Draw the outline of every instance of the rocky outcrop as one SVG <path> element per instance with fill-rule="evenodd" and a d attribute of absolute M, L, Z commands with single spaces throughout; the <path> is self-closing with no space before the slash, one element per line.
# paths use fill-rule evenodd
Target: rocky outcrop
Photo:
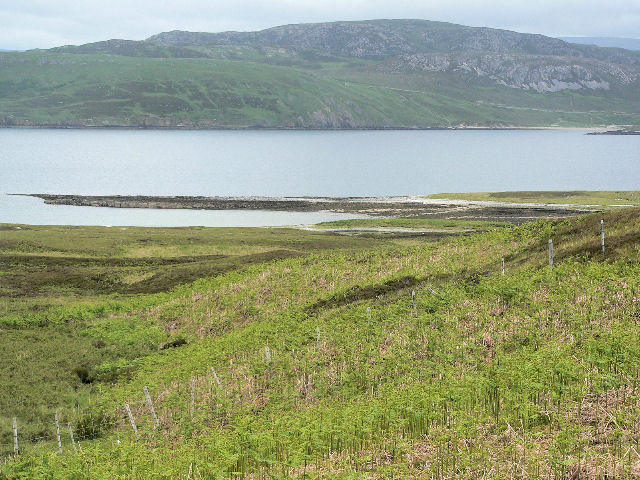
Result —
<path fill-rule="evenodd" d="M 326 98 L 323 103 L 323 107 L 310 113 L 308 121 L 302 123 L 307 126 L 315 128 L 330 128 L 334 129 L 347 128 L 358 128 L 365 127 L 366 123 L 358 115 L 359 106 L 355 105 L 346 105 L 340 104 L 332 98 Z"/>
<path fill-rule="evenodd" d="M 500 54 L 496 53 L 466 54 L 420 54 L 404 55 L 376 66 L 376 70 L 389 73 L 410 72 L 457 72 L 464 75 L 489 78 L 498 84 L 514 88 L 539 92 L 556 92 L 564 90 L 610 90 L 613 85 L 624 87 L 637 82 L 640 77 L 640 68 L 628 67 L 596 61 L 589 61 L 581 59 L 535 55 Z"/>

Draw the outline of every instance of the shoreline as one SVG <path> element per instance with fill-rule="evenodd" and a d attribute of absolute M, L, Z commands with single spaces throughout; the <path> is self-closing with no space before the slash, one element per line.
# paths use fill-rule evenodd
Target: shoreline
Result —
<path fill-rule="evenodd" d="M 298 212 L 327 212 L 357 214 L 372 217 L 392 217 L 434 219 L 494 221 L 501 221 L 518 224 L 541 218 L 563 218 L 593 211 L 589 206 L 579 205 L 518 204 L 487 201 L 432 199 L 416 196 L 372 197 L 267 197 L 247 196 L 225 197 L 190 196 L 143 196 L 103 195 L 99 196 L 77 195 L 43 194 L 6 194 L 16 196 L 28 196 L 42 199 L 46 204 L 112 208 L 167 209 L 224 210 L 256 210 Z"/>
<path fill-rule="evenodd" d="M 356 131 L 576 131 L 593 132 L 593 134 L 607 134 L 612 127 L 603 127 L 599 126 L 589 127 L 529 126 L 506 126 L 502 127 L 482 126 L 447 127 L 443 126 L 425 127 L 338 127 L 301 127 L 271 126 L 267 127 L 259 126 L 146 126 L 117 125 L 0 125 L 0 129 L 14 130 L 105 130 L 126 131 L 130 130 L 141 131 L 245 131 L 313 131 L 323 132 Z"/>

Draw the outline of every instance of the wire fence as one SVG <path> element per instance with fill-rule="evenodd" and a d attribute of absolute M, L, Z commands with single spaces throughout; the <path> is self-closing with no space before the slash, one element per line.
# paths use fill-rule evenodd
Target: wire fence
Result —
<path fill-rule="evenodd" d="M 184 385 L 175 385 L 169 390 L 153 393 L 146 385 L 141 389 L 139 397 L 128 399 L 123 405 L 111 410 L 91 408 L 82 409 L 78 408 L 68 411 L 61 410 L 50 415 L 50 421 L 35 426 L 29 424 L 29 433 L 23 432 L 24 424 L 19 417 L 11 417 L 11 432 L 2 432 L 0 448 L 0 458 L 5 460 L 10 456 L 46 448 L 57 449 L 60 453 L 69 452 L 77 453 L 82 447 L 82 442 L 99 438 L 109 433 L 116 433 L 115 441 L 152 436 L 166 430 L 170 430 L 184 420 L 198 420 L 219 418 L 226 415 L 221 406 L 229 401 L 231 396 L 239 398 L 239 390 L 226 392 L 215 370 L 212 366 L 207 373 L 192 377 Z"/>
<path fill-rule="evenodd" d="M 11 417 L 11 431 L 0 432 L 0 461 L 5 462 L 12 456 L 44 450 L 57 451 L 61 454 L 73 454 L 82 452 L 82 443 L 109 435 L 116 442 L 143 439 L 171 432 L 185 421 L 222 420 L 227 419 L 234 404 L 241 401 L 248 389 L 254 392 L 266 388 L 269 376 L 273 371 L 273 354 L 267 345 L 261 354 L 266 366 L 264 377 L 254 375 L 242 378 L 238 375 L 221 380 L 214 368 L 195 376 L 180 384 L 175 383 L 159 391 L 152 391 L 146 386 L 142 387 L 138 395 L 111 409 L 77 408 L 55 412 L 45 423 L 37 426 L 30 425 L 25 434 L 22 429 L 26 423 L 18 417 Z M 297 387 L 302 393 L 308 388 L 309 378 L 303 374 L 297 380 Z M 413 316 L 417 316 L 416 290 L 411 290 L 410 309 Z M 321 347 L 324 335 L 318 326 L 313 335 L 317 349 Z M 554 268 L 553 240 L 549 238 L 548 245 L 549 268 Z M 500 260 L 499 272 L 504 276 L 506 271 L 504 256 Z M 605 252 L 604 233 L 604 223 L 602 223 L 602 251 Z M 426 288 L 431 295 L 439 296 L 432 288 Z M 371 319 L 371 311 L 368 307 L 367 314 Z"/>
<path fill-rule="evenodd" d="M 33 432 L 23 434 L 21 427 L 22 423 L 19 417 L 12 417 L 12 432 L 0 432 L 0 459 L 44 448 L 56 449 L 60 452 L 77 452 L 81 447 L 82 442 L 99 438 L 108 433 L 117 433 L 115 441 L 127 439 L 138 439 L 171 430 L 185 420 L 223 420 L 229 413 L 231 405 L 241 400 L 248 390 L 260 390 L 262 382 L 266 387 L 266 379 L 244 377 L 245 387 L 239 385 L 239 378 L 228 378 L 229 386 L 224 386 L 214 367 L 210 367 L 209 371 L 189 379 L 185 384 L 177 385 L 159 392 L 151 392 L 146 385 L 142 388 L 138 397 L 129 399 L 122 405 L 110 411 L 92 408 L 75 408 L 70 411 L 59 411 L 51 414 L 47 421 L 37 426 L 28 425 Z M 410 308 L 412 316 L 417 316 L 416 290 L 410 290 Z M 267 366 L 272 366 L 272 353 L 267 345 L 261 354 Z M 316 347 L 320 347 L 323 335 L 318 326 L 314 334 Z M 308 378 L 303 377 L 296 381 L 302 392 L 308 388 Z M 553 241 L 549 238 L 549 265 L 553 268 Z M 501 273 L 505 274 L 505 258 L 501 257 Z M 438 296 L 437 291 L 427 287 L 428 294 Z M 367 314 L 371 321 L 371 311 L 368 307 Z"/>

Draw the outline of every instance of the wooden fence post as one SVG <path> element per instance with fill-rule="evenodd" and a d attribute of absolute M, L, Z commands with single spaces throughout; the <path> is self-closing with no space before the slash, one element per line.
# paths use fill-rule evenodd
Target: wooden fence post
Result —
<path fill-rule="evenodd" d="M 271 362 L 271 355 L 270 350 L 268 346 L 266 346 L 265 349 L 265 355 L 267 363 L 268 364 L 272 363 Z"/>
<path fill-rule="evenodd" d="M 69 421 L 67 424 L 71 441 L 73 448 L 75 454 L 77 454 L 77 449 L 75 441 L 71 423 Z"/>
<path fill-rule="evenodd" d="M 195 410 L 195 388 L 196 378 L 194 375 L 191 379 L 191 417 L 193 418 Z"/>
<path fill-rule="evenodd" d="M 137 440 L 139 437 L 138 430 L 136 426 L 134 418 L 130 408 L 129 404 L 125 402 L 125 409 L 127 413 L 128 417 L 136 438 Z"/>
<path fill-rule="evenodd" d="M 61 454 L 63 453 L 61 439 L 60 429 L 59 420 L 59 415 L 57 411 L 55 414 L 56 433 L 59 452 Z"/>
<path fill-rule="evenodd" d="M 221 383 L 217 374 L 214 367 L 211 367 L 211 369 L 214 379 L 215 380 L 217 385 L 220 389 L 221 386 Z"/>
<path fill-rule="evenodd" d="M 554 257 L 553 244 L 553 240 L 550 238 L 548 241 L 548 248 L 549 264 L 552 269 L 554 266 Z"/>
<path fill-rule="evenodd" d="M 601 219 L 601 239 L 602 253 L 605 254 L 605 234 L 604 219 Z"/>
<path fill-rule="evenodd" d="M 142 388 L 149 408 L 154 421 L 154 429 L 158 427 L 159 425 L 159 421 L 156 414 L 151 397 L 149 393 L 147 385 Z"/>
<path fill-rule="evenodd" d="M 319 348 L 321 341 L 321 331 L 319 325 L 316 329 L 316 334 L 317 348 Z"/>
<path fill-rule="evenodd" d="M 504 275 L 505 275 L 505 259 L 506 258 L 502 257 L 501 262 L 501 274 Z"/>
<path fill-rule="evenodd" d="M 15 455 L 18 455 L 19 453 L 18 432 L 18 428 L 17 417 L 13 417 L 13 429 L 14 447 L 14 451 Z"/>
<path fill-rule="evenodd" d="M 411 295 L 412 299 L 412 303 L 414 315 L 417 314 L 416 298 L 416 294 L 415 290 L 412 290 Z"/>

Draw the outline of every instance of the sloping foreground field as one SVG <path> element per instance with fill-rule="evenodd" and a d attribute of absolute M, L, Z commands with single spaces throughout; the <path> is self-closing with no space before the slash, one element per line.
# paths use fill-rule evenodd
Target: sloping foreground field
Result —
<path fill-rule="evenodd" d="M 606 254 L 600 250 L 600 215 L 531 223 L 518 227 L 431 241 L 340 237 L 314 232 L 287 232 L 292 243 L 296 234 L 338 242 L 332 247 L 301 250 L 301 255 L 252 265 L 179 286 L 166 293 L 140 293 L 108 301 L 96 287 L 92 306 L 83 305 L 81 290 L 58 291 L 68 306 L 27 315 L 15 304 L 2 325 L 3 350 L 8 350 L 7 337 L 35 336 L 40 328 L 69 338 L 56 346 L 60 351 L 38 354 L 55 356 L 83 342 L 87 352 L 106 351 L 122 358 L 89 364 L 77 372 L 76 389 L 87 397 L 72 408 L 62 398 L 58 407 L 62 450 L 59 454 L 52 408 L 43 408 L 42 422 L 31 408 L 25 433 L 18 432 L 20 454 L 0 466 L 3 478 L 129 479 L 134 478 L 196 479 L 213 478 L 633 478 L 640 475 L 640 343 L 640 209 L 632 208 L 605 213 Z M 20 374 L 29 379 L 41 358 L 26 348 L 13 353 L 13 383 L 27 390 L 39 388 L 37 382 L 21 383 Z M 9 225 L 1 233 L 5 250 L 32 247 L 31 258 L 49 247 Z M 11 400 L 5 397 L 0 426 L 5 454 L 13 450 Z M 116 249 L 119 257 L 133 259 L 131 238 L 101 248 Z M 548 238 L 554 239 L 555 267 L 548 267 Z M 254 231 L 252 249 L 264 244 L 264 231 Z M 57 246 L 60 258 L 66 258 L 71 247 Z M 211 245 L 225 240 L 220 232 L 210 238 Z M 75 453 L 66 422 L 75 433 Z M 174 266 L 165 264 L 158 272 L 171 272 Z M 204 228 L 186 238 L 202 238 Z M 227 241 L 228 255 L 237 247 Z M 33 298 L 50 294 L 43 288 Z"/>

